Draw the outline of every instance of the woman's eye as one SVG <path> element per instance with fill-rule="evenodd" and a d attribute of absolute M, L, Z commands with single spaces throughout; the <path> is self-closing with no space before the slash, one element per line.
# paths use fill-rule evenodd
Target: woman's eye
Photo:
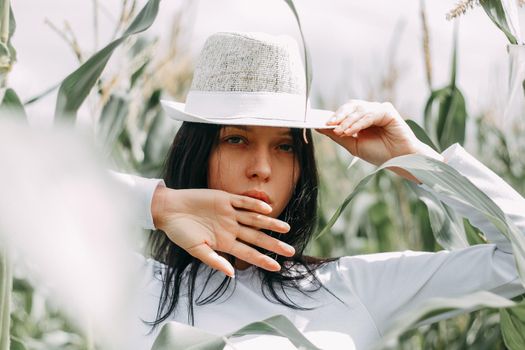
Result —
<path fill-rule="evenodd" d="M 244 142 L 244 141 L 241 137 L 233 136 L 232 137 L 228 137 L 225 141 L 230 144 L 240 144 Z"/>
<path fill-rule="evenodd" d="M 279 149 L 285 152 L 292 153 L 294 150 L 293 145 L 289 144 L 281 144 L 280 146 L 279 144 Z"/>

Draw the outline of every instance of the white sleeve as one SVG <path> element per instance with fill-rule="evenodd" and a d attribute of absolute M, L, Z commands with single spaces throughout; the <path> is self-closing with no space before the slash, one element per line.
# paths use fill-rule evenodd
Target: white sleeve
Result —
<path fill-rule="evenodd" d="M 427 299 L 437 297 L 455 297 L 483 290 L 489 291 L 507 297 L 513 297 L 525 292 L 519 279 L 510 243 L 489 221 L 466 204 L 454 201 L 431 190 L 425 186 L 421 186 L 431 192 L 482 231 L 491 243 L 450 251 L 442 251 L 435 253 L 406 251 L 402 252 L 374 254 L 341 258 L 339 268 L 342 277 L 368 310 L 378 329 L 382 334 L 400 314 L 414 309 Z M 513 222 L 518 229 L 525 234 L 525 199 L 520 195 L 502 179 L 464 150 L 459 144 L 454 144 L 442 153 L 447 163 L 468 179 L 491 198 Z"/>
<path fill-rule="evenodd" d="M 163 179 L 149 179 L 134 175 L 126 174 L 110 171 L 112 177 L 120 183 L 126 188 L 139 209 L 136 224 L 145 229 L 155 229 L 151 211 L 151 206 L 154 192 L 157 186 L 165 186 Z"/>

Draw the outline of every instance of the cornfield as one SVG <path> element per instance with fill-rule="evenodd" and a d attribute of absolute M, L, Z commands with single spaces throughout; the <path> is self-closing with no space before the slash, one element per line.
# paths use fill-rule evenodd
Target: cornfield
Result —
<path fill-rule="evenodd" d="M 76 41 L 67 41 L 79 59 L 79 67 L 49 91 L 58 90 L 54 114 L 57 134 L 52 130 L 33 130 L 27 126 L 25 107 L 46 95 L 50 91 L 23 102 L 9 85 L 7 78 L 16 60 L 16 51 L 10 39 L 16 34 L 15 14 L 9 0 L 0 0 L 0 69 L 2 89 L 0 111 L 0 161 L 21 166 L 23 157 L 40 157 L 29 148 L 47 147 L 58 158 L 48 155 L 40 162 L 27 158 L 35 166 L 23 171 L 14 171 L 5 179 L 33 182 L 29 173 L 54 168 L 66 170 L 61 162 L 74 162 L 86 158 L 88 164 L 76 171 L 81 174 L 91 163 L 99 169 L 89 176 L 100 179 L 101 196 L 106 187 L 104 167 L 148 177 L 159 177 L 170 142 L 178 126 L 167 121 L 160 107 L 161 95 L 182 101 L 191 83 L 194 57 L 180 45 L 185 34 L 181 21 L 193 3 L 184 0 L 173 24 L 170 44 L 160 50 L 158 39 L 147 34 L 158 13 L 160 0 L 148 0 L 140 10 L 136 0 L 123 0 L 113 39 L 87 57 Z M 432 251 L 486 243 L 483 233 L 434 198 L 422 197 L 414 185 L 381 169 L 393 165 L 409 170 L 428 183 L 446 187 L 450 182 L 462 185 L 451 189 L 459 199 L 467 201 L 483 215 L 498 224 L 498 228 L 512 242 L 522 283 L 525 287 L 525 238 L 491 200 L 485 200 L 459 175 L 450 171 L 446 165 L 416 157 L 392 160 L 378 169 L 349 158 L 337 146 L 317 135 L 315 139 L 321 178 L 318 235 L 307 250 L 308 255 L 328 257 L 410 249 Z M 72 263 L 70 269 L 58 266 L 82 251 L 84 242 L 74 242 L 76 250 L 67 252 L 67 243 L 52 241 L 54 248 L 46 253 L 38 250 L 31 236 L 47 218 L 34 212 L 39 206 L 27 205 L 23 223 L 0 217 L 0 349 L 119 349 L 120 339 L 112 339 L 111 331 L 104 330 L 104 318 L 111 317 L 100 306 L 92 319 L 79 314 L 79 310 L 89 312 L 92 303 L 103 303 L 95 291 L 77 309 L 66 306 L 77 301 L 70 297 L 79 290 L 58 278 L 54 289 L 46 285 L 46 278 L 66 273 L 83 274 L 89 282 L 91 270 Z M 522 136 L 525 128 L 525 74 L 523 70 L 525 45 L 521 38 L 517 20 L 518 2 L 500 0 L 461 1 L 447 16 L 453 18 L 465 15 L 473 6 L 479 6 L 508 39 L 510 50 L 521 51 L 521 61 L 516 61 L 510 77 L 511 97 L 504 112 L 512 124 L 504 133 L 497 125 L 502 111 L 495 108 L 475 116 L 468 113 L 464 96 L 457 82 L 457 44 L 453 49 L 448 84 L 437 88 L 433 83 L 425 0 L 421 0 L 422 56 L 427 68 L 428 99 L 420 123 L 407 121 L 419 139 L 440 152 L 454 143 L 464 144 L 469 137 L 475 141 L 475 155 L 525 197 L 525 143 Z M 410 315 L 404 315 L 377 348 L 421 349 L 525 349 L 525 304 L 520 297 L 510 300 L 486 292 L 460 298 L 430 303 Z M 188 326 L 170 324 L 164 327 L 152 349 L 223 349 L 229 338 L 252 334 L 268 334 L 288 337 L 297 348 L 316 349 L 284 316 L 278 315 L 216 338 Z M 396 68 L 393 62 L 370 100 L 392 99 L 396 78 Z M 136 232 L 124 220 L 106 230 L 134 232 L 131 249 L 144 249 L 147 232 Z M 88 103 L 94 122 L 89 130 L 75 130 L 78 109 Z M 16 186 L 0 202 L 0 213 L 10 213 L 10 204 L 18 201 Z M 100 253 L 94 245 L 89 249 L 110 264 L 113 255 L 110 248 L 120 245 L 118 238 Z M 106 72 L 106 64 L 117 51 L 124 63 L 118 72 Z M 310 97 L 322 108 L 337 109 L 328 96 L 318 94 Z M 305 73 L 310 83 L 312 75 L 308 51 L 308 39 L 301 31 L 305 52 Z M 423 320 L 452 310 L 454 317 L 420 327 Z M 290 19 L 301 29 L 300 16 L 292 0 L 284 0 L 290 10 Z M 42 193 L 21 195 L 20 199 L 50 196 L 47 189 L 34 187 Z M 54 219 L 75 226 L 59 215 L 62 207 L 55 207 Z M 48 238 L 68 237 L 67 226 L 61 237 L 56 232 Z M 467 134 L 467 120 L 472 123 L 475 132 Z M 86 224 L 85 235 L 98 227 Z M 87 146 L 74 146 L 79 137 Z M 340 173 L 352 171 L 352 177 L 341 177 Z M 50 171 L 43 176 L 63 178 Z M 38 269 L 50 259 L 57 261 Z M 11 167 L 2 165 L 1 174 Z M 122 309 L 106 306 L 111 312 Z M 71 153 L 59 154 L 69 147 Z M 20 140 L 30 140 L 26 146 Z"/>

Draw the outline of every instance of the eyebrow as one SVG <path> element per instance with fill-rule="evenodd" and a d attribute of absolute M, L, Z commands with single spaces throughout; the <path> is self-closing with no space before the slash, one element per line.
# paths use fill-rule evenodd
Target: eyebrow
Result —
<path fill-rule="evenodd" d="M 238 129 L 249 132 L 253 132 L 253 128 L 249 126 L 241 125 L 229 125 L 224 128 L 226 128 L 231 129 L 229 128 Z M 288 130 L 284 130 L 279 133 L 279 135 L 282 135 L 291 136 L 291 131 L 289 128 Z"/>

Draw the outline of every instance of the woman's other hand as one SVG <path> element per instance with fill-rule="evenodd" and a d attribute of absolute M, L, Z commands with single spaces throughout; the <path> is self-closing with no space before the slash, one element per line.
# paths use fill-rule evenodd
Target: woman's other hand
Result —
<path fill-rule="evenodd" d="M 253 198 L 229 193 L 224 191 L 208 189 L 193 189 L 175 190 L 160 186 L 155 192 L 152 204 L 152 211 L 155 227 L 165 232 L 170 240 L 207 265 L 224 273 L 229 276 L 233 277 L 235 271 L 229 261 L 216 252 L 223 252 L 249 263 L 271 271 L 280 271 L 280 265 L 273 259 L 252 248 L 249 244 L 260 247 L 284 256 L 293 256 L 295 252 L 293 247 L 259 230 L 264 229 L 286 234 L 290 229 L 288 224 L 277 219 L 267 216 L 273 209 L 264 202 Z"/>
<path fill-rule="evenodd" d="M 380 165 L 392 158 L 409 154 L 422 154 L 443 161 L 443 157 L 430 147 L 418 140 L 416 136 L 391 103 L 370 102 L 359 100 L 351 100 L 339 108 L 327 125 L 337 125 L 336 129 L 315 129 L 321 133 L 328 136 L 346 149 L 353 155 L 375 165 Z M 418 181 L 413 176 L 400 169 L 392 168 L 396 173 L 413 181 Z"/>

